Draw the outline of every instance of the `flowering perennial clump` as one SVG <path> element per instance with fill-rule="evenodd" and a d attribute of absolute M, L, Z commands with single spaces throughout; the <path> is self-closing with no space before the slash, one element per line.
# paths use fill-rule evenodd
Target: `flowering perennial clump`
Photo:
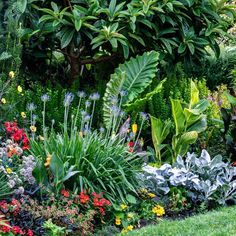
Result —
<path fill-rule="evenodd" d="M 26 134 L 23 129 L 21 129 L 18 127 L 16 122 L 5 122 L 4 125 L 6 132 L 8 137 L 12 139 L 13 141 L 21 146 L 23 150 L 25 150 L 29 149 L 29 140 Z"/>

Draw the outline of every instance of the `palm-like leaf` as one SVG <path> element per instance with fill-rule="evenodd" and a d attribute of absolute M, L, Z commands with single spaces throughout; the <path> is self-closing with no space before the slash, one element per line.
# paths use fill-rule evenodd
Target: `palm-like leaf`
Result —
<path fill-rule="evenodd" d="M 110 99 L 113 96 L 118 96 L 121 90 L 125 90 L 128 95 L 122 99 L 122 105 L 130 103 L 142 93 L 152 81 L 155 76 L 157 69 L 159 54 L 154 51 L 150 51 L 152 52 L 147 52 L 142 55 L 135 58 L 131 58 L 128 62 L 126 62 L 118 67 L 115 71 L 107 85 L 106 90 L 104 97 L 104 105 L 103 109 L 104 115 L 104 121 L 106 125 L 110 119 L 111 115 L 111 111 L 110 109 L 112 105 Z"/>

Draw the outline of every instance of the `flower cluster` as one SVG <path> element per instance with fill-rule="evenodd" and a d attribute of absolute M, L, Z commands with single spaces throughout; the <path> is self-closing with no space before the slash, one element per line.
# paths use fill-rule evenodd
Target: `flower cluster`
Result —
<path fill-rule="evenodd" d="M 1 201 L 0 202 L 0 214 L 4 216 L 4 217 L 0 219 L 0 220 L 4 222 L 5 223 L 0 226 L 0 230 L 1 236 L 3 232 L 5 234 L 9 233 L 11 235 L 19 235 L 32 236 L 34 235 L 32 231 L 29 229 L 22 229 L 21 227 L 14 225 L 10 225 L 9 221 L 6 219 L 5 218 L 10 215 L 17 216 L 19 213 L 21 209 L 21 204 L 18 200 L 14 199 L 12 199 L 8 204 L 5 200 Z"/>
<path fill-rule="evenodd" d="M 5 122 L 4 125 L 5 129 L 7 134 L 13 141 L 21 146 L 23 150 L 25 150 L 29 149 L 29 140 L 26 134 L 23 129 L 21 129 L 18 127 L 16 122 Z"/>
<path fill-rule="evenodd" d="M 162 206 L 158 205 L 154 206 L 156 207 L 153 207 L 152 211 L 155 215 L 156 213 L 156 216 L 160 217 L 164 215 L 165 214 L 165 210 Z"/>
<path fill-rule="evenodd" d="M 28 156 L 23 156 L 22 159 L 22 164 L 20 169 L 20 173 L 23 178 L 23 180 L 31 185 L 33 185 L 35 182 L 36 181 L 35 178 L 34 178 L 32 173 L 34 168 L 35 168 L 36 164 L 36 160 L 35 160 L 34 156 L 30 155 Z"/>

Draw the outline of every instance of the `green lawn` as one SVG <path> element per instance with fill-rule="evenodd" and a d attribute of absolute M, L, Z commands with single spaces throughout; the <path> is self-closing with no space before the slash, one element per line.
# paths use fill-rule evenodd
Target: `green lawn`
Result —
<path fill-rule="evenodd" d="M 141 236 L 201 236 L 236 236 L 236 207 L 226 207 L 217 211 L 213 211 L 208 213 L 195 216 L 184 220 L 176 221 L 169 221 L 165 220 L 158 224 L 159 225 L 145 227 L 139 230 L 130 232 L 128 236 L 134 235 Z"/>

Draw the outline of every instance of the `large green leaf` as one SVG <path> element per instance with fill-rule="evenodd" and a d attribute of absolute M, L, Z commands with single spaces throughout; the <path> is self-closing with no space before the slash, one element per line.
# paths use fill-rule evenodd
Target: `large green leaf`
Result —
<path fill-rule="evenodd" d="M 156 118 L 150 115 L 151 123 L 152 138 L 153 144 L 157 155 L 160 150 L 161 150 L 163 141 L 164 141 L 170 132 L 170 129 L 172 124 L 170 120 L 165 120 L 164 122 L 160 119 Z"/>
<path fill-rule="evenodd" d="M 189 149 L 189 145 L 195 143 L 198 137 L 198 132 L 194 131 L 190 131 L 192 132 L 187 132 L 181 135 L 181 136 L 178 140 L 175 147 L 175 154 L 178 155 L 184 156 L 186 154 Z"/>
<path fill-rule="evenodd" d="M 180 100 L 170 99 L 171 100 L 172 114 L 175 124 L 176 131 L 176 135 L 180 134 L 184 129 L 185 127 L 185 117 L 182 106 Z"/>
<path fill-rule="evenodd" d="M 199 91 L 195 83 L 191 80 L 191 95 L 190 104 L 190 108 L 192 108 L 192 106 L 199 102 Z"/>
<path fill-rule="evenodd" d="M 145 97 L 141 98 L 135 100 L 134 102 L 123 105 L 123 108 L 124 106 L 126 112 L 132 111 L 144 105 L 145 105 L 145 103 L 153 97 L 153 96 L 161 91 L 163 87 L 163 83 L 167 80 L 165 79 L 163 80 L 158 84 L 154 90 L 146 94 Z"/>
<path fill-rule="evenodd" d="M 104 123 L 108 126 L 111 115 L 110 109 L 112 105 L 110 99 L 113 96 L 118 96 L 121 90 L 125 90 L 128 95 L 122 99 L 122 105 L 130 103 L 140 95 L 147 87 L 151 83 L 153 78 L 154 78 L 157 71 L 158 60 L 160 54 L 154 51 L 150 52 L 146 52 L 142 55 L 135 58 L 131 58 L 128 62 L 126 62 L 118 67 L 115 71 L 107 85 L 104 97 L 104 105 L 103 109 L 104 117 Z"/>

